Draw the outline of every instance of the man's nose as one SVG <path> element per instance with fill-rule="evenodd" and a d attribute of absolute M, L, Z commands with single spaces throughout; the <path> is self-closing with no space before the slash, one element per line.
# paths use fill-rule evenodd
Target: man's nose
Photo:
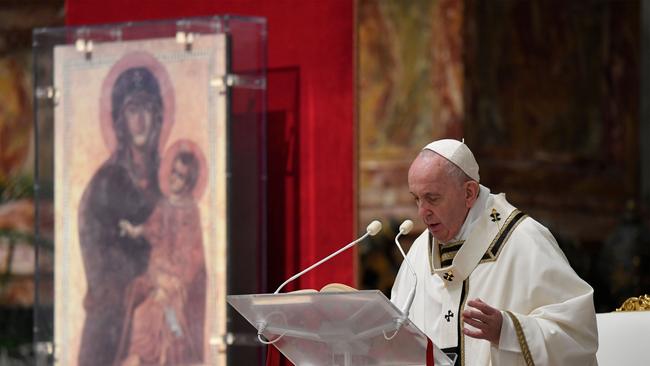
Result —
<path fill-rule="evenodd" d="M 420 203 L 418 206 L 418 215 L 421 217 L 426 217 L 430 215 L 431 215 L 432 212 L 426 203 Z"/>

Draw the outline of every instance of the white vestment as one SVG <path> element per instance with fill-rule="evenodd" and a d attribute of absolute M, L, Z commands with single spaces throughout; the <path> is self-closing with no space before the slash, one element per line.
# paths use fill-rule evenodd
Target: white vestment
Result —
<path fill-rule="evenodd" d="M 497 366 L 520 365 L 596 365 L 597 330 L 592 288 L 574 272 L 549 230 L 508 203 L 503 195 L 492 195 L 487 187 L 481 186 L 480 193 L 456 239 L 456 252 L 452 259 L 440 249 L 427 230 L 418 237 L 407 255 L 417 274 L 417 285 L 415 297 L 408 317 L 440 348 L 460 347 L 457 365 L 492 365 Z M 489 305 L 501 310 L 504 319 L 498 349 L 488 341 L 465 336 L 460 331 L 463 326 L 461 314 L 468 299 L 479 298 Z M 407 265 L 403 263 L 393 286 L 391 299 L 400 309 L 404 304 L 415 281 Z"/>

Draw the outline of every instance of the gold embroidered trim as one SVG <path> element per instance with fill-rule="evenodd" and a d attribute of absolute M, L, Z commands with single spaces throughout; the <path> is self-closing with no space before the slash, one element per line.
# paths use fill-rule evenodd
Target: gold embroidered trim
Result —
<path fill-rule="evenodd" d="M 497 233 L 488 247 L 483 257 L 479 262 L 479 264 L 496 260 L 515 228 L 529 215 L 524 214 L 516 208 L 508 217 Z M 494 249 L 495 245 L 500 242 L 495 254 Z M 512 220 L 517 220 L 517 221 L 511 224 Z"/>
<path fill-rule="evenodd" d="M 440 256 L 439 259 L 440 259 L 441 267 L 446 267 L 442 264 L 445 262 L 453 259 L 458 252 L 466 240 L 460 240 L 458 241 L 451 242 L 444 244 L 439 244 L 439 250 L 438 252 Z M 449 248 L 453 248 L 453 250 L 445 253 L 441 253 L 445 250 L 451 249 Z"/>
<path fill-rule="evenodd" d="M 434 256 L 433 245 L 439 245 L 439 253 L 441 253 L 441 249 L 446 249 L 450 247 L 458 246 L 458 250 L 464 244 L 465 240 L 460 240 L 452 242 L 445 244 L 438 244 L 433 238 L 430 232 L 428 234 L 428 250 L 430 271 L 433 276 L 435 274 L 434 267 Z M 442 262 L 451 258 L 446 257 L 452 255 L 451 260 L 457 253 L 457 251 L 453 252 L 449 252 L 438 256 L 442 268 Z"/>
<path fill-rule="evenodd" d="M 435 274 L 434 270 L 433 259 L 433 243 L 432 236 L 430 232 L 428 232 L 428 239 L 429 257 L 429 261 L 431 274 L 433 275 Z"/>
<path fill-rule="evenodd" d="M 528 346 L 526 338 L 521 325 L 519 321 L 515 315 L 509 311 L 505 311 L 511 319 L 515 327 L 516 334 L 519 342 L 523 357 L 527 366 L 534 366 L 534 362 Z"/>
<path fill-rule="evenodd" d="M 503 224 L 499 229 L 482 258 L 477 265 L 488 262 L 495 261 L 506 244 L 511 234 L 522 221 L 529 216 L 516 209 L 514 209 Z M 428 242 L 430 271 L 433 276 L 435 273 L 434 269 L 433 246 L 439 244 L 435 241 L 430 233 L 428 233 Z M 455 245 L 464 243 L 464 241 L 458 241 L 445 245 Z M 441 267 L 444 260 L 439 256 Z"/>
<path fill-rule="evenodd" d="M 457 246 L 459 248 L 463 245 L 465 241 L 463 240 L 458 240 L 460 241 L 449 242 L 444 244 L 440 244 L 441 250 L 444 249 L 452 248 Z"/>
<path fill-rule="evenodd" d="M 459 357 L 461 357 L 460 362 L 460 366 L 464 366 L 465 357 L 464 340 L 465 336 L 463 332 L 462 333 L 462 328 L 464 328 L 463 315 L 462 316 L 468 297 L 469 299 L 469 277 L 464 281 L 465 291 L 465 298 L 464 298 L 460 308 L 459 325 L 461 328 L 459 333 L 460 335 L 460 353 Z"/>
<path fill-rule="evenodd" d="M 453 259 L 458 252 L 459 251 L 452 251 L 454 252 L 450 252 L 442 254 L 441 258 L 440 258 L 442 263 L 443 262 L 447 260 L 453 260 Z"/>

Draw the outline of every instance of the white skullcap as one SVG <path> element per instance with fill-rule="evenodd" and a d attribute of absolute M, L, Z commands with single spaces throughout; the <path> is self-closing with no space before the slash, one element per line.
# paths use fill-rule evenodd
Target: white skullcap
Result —
<path fill-rule="evenodd" d="M 479 167 L 470 149 L 463 142 L 452 139 L 442 139 L 430 143 L 423 148 L 432 151 L 440 155 L 448 160 L 458 167 L 468 176 L 479 183 Z"/>

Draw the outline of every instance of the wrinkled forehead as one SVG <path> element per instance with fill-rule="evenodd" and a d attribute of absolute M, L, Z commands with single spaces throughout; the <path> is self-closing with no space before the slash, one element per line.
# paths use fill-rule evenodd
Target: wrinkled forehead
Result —
<path fill-rule="evenodd" d="M 436 176 L 445 171 L 449 163 L 444 157 L 430 150 L 422 150 L 414 160 L 410 166 L 408 175 L 410 180 L 411 177 L 430 176 Z"/>
<path fill-rule="evenodd" d="M 413 193 L 418 195 L 435 192 L 442 192 L 462 186 L 459 180 L 454 178 L 453 172 L 454 168 L 453 164 L 443 157 L 434 152 L 422 152 L 413 162 L 409 170 L 408 180 L 409 190 Z"/>

